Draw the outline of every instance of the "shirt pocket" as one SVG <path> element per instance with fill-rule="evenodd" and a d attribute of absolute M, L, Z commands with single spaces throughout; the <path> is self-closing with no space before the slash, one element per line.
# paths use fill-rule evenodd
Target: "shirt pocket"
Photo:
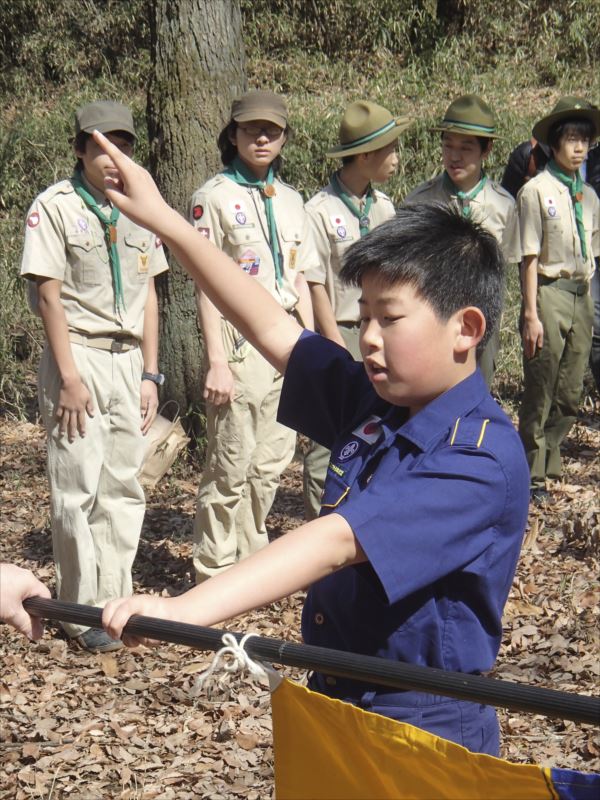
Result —
<path fill-rule="evenodd" d="M 72 278 L 75 285 L 82 286 L 101 285 L 107 278 L 108 253 L 105 244 L 97 241 L 89 230 L 84 232 L 67 235 L 67 245 L 72 274 Z"/>
<path fill-rule="evenodd" d="M 299 251 L 303 240 L 303 233 L 300 225 L 296 226 L 288 225 L 283 225 L 280 231 L 280 240 L 284 259 L 284 263 L 289 269 L 293 270 L 297 268 Z"/>
<path fill-rule="evenodd" d="M 549 265 L 567 263 L 571 262 L 574 258 L 574 253 L 567 252 L 564 244 L 563 231 L 565 224 L 569 224 L 568 220 L 560 219 L 550 219 L 545 220 L 546 251 L 547 255 L 546 261 Z"/>
<path fill-rule="evenodd" d="M 130 270 L 139 283 L 147 283 L 149 275 L 150 263 L 150 250 L 151 238 L 149 234 L 129 233 L 124 236 L 124 252 L 126 263 L 122 265 Z"/>
<path fill-rule="evenodd" d="M 326 479 L 321 502 L 322 509 L 332 510 L 337 508 L 346 498 L 350 490 L 350 486 L 345 482 L 341 476 L 336 473 L 330 464 L 327 470 Z"/>

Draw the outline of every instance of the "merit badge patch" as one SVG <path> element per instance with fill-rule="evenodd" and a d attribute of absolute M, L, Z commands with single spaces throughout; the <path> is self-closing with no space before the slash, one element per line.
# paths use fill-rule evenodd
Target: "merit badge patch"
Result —
<path fill-rule="evenodd" d="M 77 219 L 77 227 L 80 231 L 85 232 L 88 230 L 88 223 L 86 219 L 81 217 Z"/>
<path fill-rule="evenodd" d="M 260 263 L 260 257 L 251 250 L 246 250 L 238 259 L 238 263 L 242 268 L 245 273 L 253 276 L 258 275 Z"/>
<path fill-rule="evenodd" d="M 33 211 L 29 216 L 27 220 L 27 226 L 30 228 L 36 228 L 40 221 L 40 215 L 37 211 Z"/>
<path fill-rule="evenodd" d="M 380 424 L 381 418 L 375 415 L 372 415 L 353 431 L 353 434 L 369 444 L 374 444 L 379 439 L 382 429 Z"/>
<path fill-rule="evenodd" d="M 339 460 L 342 461 L 348 460 L 350 458 L 356 453 L 360 446 L 359 441 L 353 440 L 346 444 L 342 449 L 339 456 Z"/>
<path fill-rule="evenodd" d="M 199 227 L 197 229 L 200 234 L 207 239 L 210 239 L 210 229 L 207 227 Z"/>
<path fill-rule="evenodd" d="M 138 256 L 138 274 L 144 274 L 148 272 L 149 259 L 149 255 L 146 253 L 139 253 Z"/>
<path fill-rule="evenodd" d="M 192 216 L 194 220 L 198 220 L 202 218 L 204 211 L 203 206 L 201 205 L 197 205 L 193 207 L 192 212 Z"/>

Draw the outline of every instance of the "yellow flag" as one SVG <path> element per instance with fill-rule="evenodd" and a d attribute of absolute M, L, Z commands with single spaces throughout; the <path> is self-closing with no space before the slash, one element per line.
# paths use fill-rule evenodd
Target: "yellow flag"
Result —
<path fill-rule="evenodd" d="M 463 800 L 505 800 L 510 797 L 531 800 L 556 800 L 560 796 L 553 788 L 550 770 L 535 765 L 515 764 L 487 755 L 472 753 L 465 748 L 406 723 L 401 723 L 311 691 L 285 679 L 272 692 L 276 798 L 280 800 L 429 800 L 436 798 Z"/>

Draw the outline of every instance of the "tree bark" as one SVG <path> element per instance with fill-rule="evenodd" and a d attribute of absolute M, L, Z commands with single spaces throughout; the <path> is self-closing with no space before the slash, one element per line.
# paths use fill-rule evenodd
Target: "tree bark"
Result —
<path fill-rule="evenodd" d="M 150 12 L 152 77 L 148 92 L 147 116 L 150 145 L 150 167 L 161 191 L 168 202 L 187 218 L 191 194 L 221 167 L 216 141 L 218 134 L 228 119 L 232 99 L 246 91 L 245 58 L 239 0 L 151 0 Z M 163 399 L 176 400 L 183 415 L 198 410 L 202 396 L 202 349 L 195 305 L 193 283 L 173 258 L 169 257 L 170 271 L 156 280 L 160 312 L 160 365 L 166 376 Z"/>

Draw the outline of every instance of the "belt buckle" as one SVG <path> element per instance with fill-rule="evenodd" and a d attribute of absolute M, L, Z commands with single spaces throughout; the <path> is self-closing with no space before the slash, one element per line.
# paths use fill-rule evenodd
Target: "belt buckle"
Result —
<path fill-rule="evenodd" d="M 110 349 L 111 353 L 119 353 L 123 352 L 124 344 L 124 342 L 117 340 L 113 340 L 111 344 L 111 348 Z"/>

